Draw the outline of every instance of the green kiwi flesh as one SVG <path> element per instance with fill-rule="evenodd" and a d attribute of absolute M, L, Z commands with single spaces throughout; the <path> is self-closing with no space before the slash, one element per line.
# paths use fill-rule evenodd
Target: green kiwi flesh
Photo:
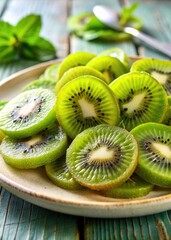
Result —
<path fill-rule="evenodd" d="M 0 101 L 0 112 L 8 102 L 9 101 L 3 100 L 5 101 Z M 4 134 L 0 129 L 0 144 L 2 140 L 5 136 Z"/>
<path fill-rule="evenodd" d="M 166 111 L 168 107 L 168 100 L 167 95 L 163 87 L 159 83 L 158 81 L 148 74 L 144 72 L 134 72 L 123 75 L 111 83 L 109 86 L 114 93 L 119 103 L 121 114 L 119 126 L 121 126 L 129 130 L 142 123 L 151 121 L 156 122 L 161 122 L 164 118 Z"/>
<path fill-rule="evenodd" d="M 52 91 L 54 91 L 55 85 L 56 87 L 56 82 L 51 80 L 45 79 L 42 78 L 42 79 L 35 80 L 30 83 L 23 88 L 23 91 L 26 91 L 39 88 L 48 89 Z"/>
<path fill-rule="evenodd" d="M 78 66 L 85 66 L 89 61 L 95 57 L 95 55 L 91 53 L 87 52 L 79 51 L 81 52 L 72 53 L 65 58 L 61 63 L 58 70 L 58 80 L 62 77 L 65 72 L 71 68 Z"/>
<path fill-rule="evenodd" d="M 101 192 L 103 196 L 114 198 L 136 198 L 143 197 L 150 193 L 154 187 L 155 186 L 150 183 L 147 182 L 134 173 L 128 180 L 121 185 L 117 187 L 113 187 L 106 190 L 104 190 Z"/>
<path fill-rule="evenodd" d="M 23 92 L 8 102 L 5 107 L 1 111 L 0 125 L 0 129 L 7 135 L 13 138 L 23 138 L 28 137 L 34 135 L 44 129 L 50 124 L 56 120 L 55 112 L 55 108 L 56 98 L 55 94 L 51 91 L 46 89 L 42 89 L 38 88 L 40 89 L 35 89 Z"/>
<path fill-rule="evenodd" d="M 64 86 L 59 93 L 57 98 L 56 105 L 56 113 L 57 119 L 59 123 L 63 128 L 70 138 L 75 138 L 80 132 L 89 127 L 104 123 L 112 125 L 116 125 L 118 121 L 119 117 L 119 109 L 118 104 L 115 97 L 113 93 L 105 82 L 95 77 L 91 76 L 82 76 L 72 80 Z"/>
<path fill-rule="evenodd" d="M 73 79 L 77 78 L 77 77 L 85 75 L 89 75 L 94 76 L 101 79 L 101 80 L 106 81 L 106 80 L 101 72 L 100 72 L 95 69 L 85 66 L 77 66 L 79 67 L 75 67 L 70 69 L 66 72 L 64 74 L 61 78 L 57 83 L 55 88 L 55 92 L 58 93 L 63 86 L 67 83 Z"/>
<path fill-rule="evenodd" d="M 122 62 L 126 69 L 126 71 L 129 71 L 131 66 L 131 63 L 129 57 L 127 55 L 122 49 L 118 48 L 112 48 L 105 50 L 100 53 L 99 56 L 110 56 L 118 59 Z"/>
<path fill-rule="evenodd" d="M 147 195 L 152 191 L 153 187 L 153 185 L 147 182 L 134 173 L 128 180 L 121 185 L 117 187 L 109 188 L 111 189 L 104 190 L 101 192 L 103 196 L 114 198 L 136 198 L 143 197 Z"/>
<path fill-rule="evenodd" d="M 138 126 L 134 128 L 131 132 L 135 138 L 138 144 L 139 155 L 138 159 L 138 163 L 137 167 L 135 171 L 139 176 L 150 183 L 158 186 L 167 187 L 171 187 L 171 127 L 166 125 L 157 123 L 149 122 L 150 123 L 145 123 Z"/>
<path fill-rule="evenodd" d="M 90 67 L 94 68 L 102 73 L 103 73 L 104 77 L 106 78 L 106 82 L 109 83 L 110 83 L 115 79 L 125 73 L 126 73 L 125 67 L 124 66 L 119 59 L 109 56 L 98 56 L 94 58 L 86 65 L 89 67 Z"/>
<path fill-rule="evenodd" d="M 39 133 L 31 137 L 23 139 L 13 139 L 9 137 L 5 137 L 2 142 L 0 148 L 1 153 L 6 163 L 12 166 L 17 168 L 24 169 L 36 168 L 54 161 L 58 158 L 65 154 L 68 144 L 67 143 L 67 136 L 59 125 L 56 123 L 50 127 Z"/>
<path fill-rule="evenodd" d="M 117 186 L 121 184 L 125 181 L 131 176 L 134 171 L 137 164 L 137 160 L 138 152 L 137 144 L 133 136 L 126 130 L 115 126 L 111 126 L 106 124 L 102 124 L 94 127 L 89 128 L 80 133 L 72 142 L 67 151 L 66 158 L 66 162 L 69 170 L 72 176 L 82 185 L 91 189 L 98 190 L 105 189 L 113 186 Z"/>
<path fill-rule="evenodd" d="M 50 80 L 56 82 L 58 78 L 58 70 L 60 63 L 59 61 L 59 63 L 55 63 L 46 68 L 44 72 L 39 76 L 39 79 L 42 79 L 46 80 L 44 79 Z"/>
<path fill-rule="evenodd" d="M 75 181 L 71 175 L 66 164 L 66 159 L 65 155 L 55 161 L 46 165 L 45 164 L 45 168 L 47 175 L 51 181 L 59 187 L 66 189 L 73 190 L 78 190 L 82 188 L 82 186 Z"/>
<path fill-rule="evenodd" d="M 139 71 L 144 71 L 148 73 L 153 77 L 163 86 L 166 91 L 168 95 L 171 95 L 171 61 L 167 60 L 154 59 L 150 58 L 145 58 L 137 61 L 132 65 L 131 70 L 132 72 Z"/>
<path fill-rule="evenodd" d="M 168 96 L 168 108 L 166 113 L 162 122 L 163 123 L 167 125 L 171 126 L 171 96 Z"/>

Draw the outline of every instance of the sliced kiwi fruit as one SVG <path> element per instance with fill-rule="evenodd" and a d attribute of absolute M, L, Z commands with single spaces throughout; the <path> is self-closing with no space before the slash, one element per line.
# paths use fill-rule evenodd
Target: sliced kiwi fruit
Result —
<path fill-rule="evenodd" d="M 82 189 L 82 186 L 75 181 L 71 175 L 66 164 L 66 157 L 65 155 L 55 161 L 46 165 L 45 164 L 45 168 L 47 175 L 51 181 L 59 187 L 66 189 L 73 190 L 77 190 Z"/>
<path fill-rule="evenodd" d="M 77 33 L 77 32 L 89 30 L 94 29 L 105 29 L 107 28 L 106 25 L 105 25 L 95 17 L 93 13 L 89 12 L 83 12 L 85 13 L 78 14 L 74 16 L 71 16 L 68 20 L 68 24 L 70 31 Z"/>
<path fill-rule="evenodd" d="M 35 80 L 30 83 L 23 88 L 23 91 L 26 91 L 39 88 L 48 89 L 52 91 L 54 91 L 56 84 L 56 82 L 51 80 L 45 79 L 42 78 L 42 79 Z"/>
<path fill-rule="evenodd" d="M 50 123 L 54 122 L 56 118 L 55 113 L 55 109 L 56 97 L 54 93 L 50 90 L 44 89 L 38 88 L 40 89 L 35 89 L 23 92 L 17 96 L 7 103 L 5 107 L 1 111 L 0 125 L 0 129 L 7 135 L 13 138 L 23 138 L 28 137 L 34 135 L 47 127 Z"/>
<path fill-rule="evenodd" d="M 139 72 L 128 73 L 123 75 L 111 83 L 109 86 L 115 94 L 119 103 L 121 114 L 119 125 L 120 126 L 130 130 L 139 124 L 151 121 L 160 123 L 163 120 L 168 107 L 168 100 L 167 95 L 163 87 L 159 83 L 158 81 L 148 74 L 144 72 L 143 73 Z"/>
<path fill-rule="evenodd" d="M 167 125 L 170 125 L 171 127 L 171 96 L 168 96 L 168 108 L 166 113 L 162 122 L 163 123 Z"/>
<path fill-rule="evenodd" d="M 117 123 L 119 116 L 119 109 L 118 104 L 113 93 L 105 82 L 95 77 L 91 76 L 81 76 L 70 81 L 70 82 L 63 86 L 61 90 L 58 94 L 56 105 L 56 115 L 59 123 L 71 138 L 75 138 L 78 133 L 89 127 L 104 123 L 114 125 Z"/>
<path fill-rule="evenodd" d="M 5 137 L 2 142 L 0 147 L 1 153 L 6 163 L 12 166 L 17 168 L 24 169 L 36 168 L 41 166 L 52 162 L 61 157 L 65 152 L 68 145 L 67 142 L 67 136 L 62 129 L 56 122 L 53 125 L 39 133 L 31 137 L 26 138 L 22 139 L 13 139 L 9 137 Z"/>
<path fill-rule="evenodd" d="M 121 62 L 121 61 L 116 58 L 109 56 L 97 56 L 87 63 L 87 66 L 90 67 L 91 67 L 99 71 L 103 74 L 105 78 L 107 83 L 110 83 L 115 79 L 125 73 L 126 73 L 125 67 L 124 66 Z"/>
<path fill-rule="evenodd" d="M 58 70 L 58 79 L 60 79 L 66 71 L 70 69 L 71 68 L 78 66 L 85 66 L 89 61 L 95 57 L 95 55 L 89 52 L 88 52 L 78 51 L 80 52 L 72 53 L 65 58 L 61 63 Z"/>
<path fill-rule="evenodd" d="M 129 58 L 125 52 L 120 48 L 111 48 L 106 50 L 105 50 L 98 55 L 101 56 L 110 56 L 118 59 L 122 62 L 126 69 L 126 71 L 129 71 L 131 66 L 131 63 Z"/>
<path fill-rule="evenodd" d="M 4 100 L 0 101 L 0 111 L 3 109 L 8 102 L 7 100 Z"/>
<path fill-rule="evenodd" d="M 136 141 L 132 135 L 126 130 L 115 126 L 111 126 L 106 124 L 102 124 L 94 127 L 89 128 L 80 133 L 72 142 L 67 151 L 66 158 L 66 162 L 69 170 L 72 176 L 82 185 L 91 189 L 98 190 L 104 189 L 115 186 L 119 186 L 131 176 L 134 171 L 137 164 L 138 149 Z"/>
<path fill-rule="evenodd" d="M 3 100 L 5 101 L 0 101 L 0 111 L 1 111 L 8 102 L 9 101 Z M 4 135 L 3 131 L 0 130 L 0 144 L 2 140 L 5 136 L 5 133 Z M 1 114 L 2 113 L 0 113 L 0 114 Z"/>
<path fill-rule="evenodd" d="M 102 191 L 101 194 L 107 197 L 116 198 L 136 198 L 143 197 L 149 194 L 152 190 L 154 186 L 154 185 L 151 184 L 147 182 L 134 173 L 128 180 L 121 185 L 117 187 L 113 187 L 109 189 L 105 190 Z"/>
<path fill-rule="evenodd" d="M 137 61 L 132 65 L 131 70 L 132 72 L 139 71 L 144 71 L 148 73 L 153 77 L 163 86 L 166 91 L 168 95 L 171 95 L 171 61 L 167 60 L 154 59 L 150 58 L 145 58 Z"/>
<path fill-rule="evenodd" d="M 56 63 L 54 64 L 53 64 L 46 68 L 45 72 L 44 73 L 42 78 L 45 79 L 53 81 L 57 81 L 58 77 L 58 69 L 60 65 L 60 63 Z"/>
<path fill-rule="evenodd" d="M 166 125 L 152 122 L 148 122 L 150 123 L 145 123 L 138 126 L 134 128 L 131 132 L 135 138 L 138 144 L 139 153 L 138 160 L 138 164 L 135 172 L 141 177 L 152 184 L 163 187 L 171 187 L 171 127 Z"/>
<path fill-rule="evenodd" d="M 77 77 L 85 75 L 89 75 L 94 76 L 101 79 L 101 80 L 106 81 L 106 80 L 101 72 L 100 72 L 95 69 L 85 66 L 77 66 L 79 67 L 75 67 L 70 69 L 66 72 L 65 73 L 57 83 L 55 88 L 55 92 L 58 93 L 63 86 L 67 83 L 73 79 L 77 78 Z"/>

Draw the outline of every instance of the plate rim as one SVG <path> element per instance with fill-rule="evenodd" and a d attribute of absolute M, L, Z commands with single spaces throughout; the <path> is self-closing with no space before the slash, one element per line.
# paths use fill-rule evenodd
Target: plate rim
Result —
<path fill-rule="evenodd" d="M 59 208 L 56 209 L 44 206 L 42 203 L 37 203 L 37 199 L 47 202 L 53 202 L 53 204 L 58 204 L 69 207 L 69 210 L 63 210 L 62 212 L 71 214 L 75 215 L 92 217 L 92 214 L 89 212 L 84 212 L 86 210 L 93 207 L 97 210 L 103 210 L 101 214 L 97 213 L 94 217 L 104 217 L 107 209 L 111 209 L 115 210 L 120 207 L 129 207 L 131 208 L 135 206 L 137 209 L 140 205 L 146 206 L 147 210 L 143 213 L 139 211 L 132 213 L 132 216 L 138 216 L 147 215 L 150 207 L 155 206 L 159 203 L 163 202 L 167 205 L 161 209 L 163 210 L 157 209 L 151 214 L 171 209 L 171 193 L 164 195 L 151 198 L 143 198 L 129 199 L 125 199 L 120 202 L 114 201 L 108 201 L 104 202 L 98 201 L 94 202 L 78 203 L 73 201 L 69 199 L 65 200 L 61 200 L 60 198 L 56 199 L 52 197 L 41 194 L 38 194 L 34 191 L 27 188 L 12 180 L 0 173 L 0 185 L 17 196 L 23 199 L 28 201 L 28 196 L 34 199 L 28 202 L 31 202 L 36 205 L 44 207 L 48 209 L 61 212 Z M 62 61 L 62 58 L 53 60 L 37 64 L 27 68 L 19 71 L 11 75 L 0 82 L 0 87 L 8 82 L 12 81 L 17 78 L 22 76 L 35 70 L 39 70 L 43 72 L 46 68 L 52 64 L 57 63 Z M 130 214 L 122 213 L 117 216 L 112 210 L 111 214 L 107 215 L 106 217 L 130 217 Z M 84 214 L 79 213 L 79 214 L 72 211 L 71 207 L 76 207 L 83 211 Z M 131 56 L 130 59 L 134 61 L 141 58 L 137 56 Z"/>

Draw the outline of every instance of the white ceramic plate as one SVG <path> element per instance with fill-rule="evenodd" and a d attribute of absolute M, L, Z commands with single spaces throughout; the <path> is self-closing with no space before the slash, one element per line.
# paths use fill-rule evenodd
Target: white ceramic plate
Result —
<path fill-rule="evenodd" d="M 141 216 L 160 212 L 171 209 L 171 195 L 169 190 L 165 190 L 157 189 L 144 198 L 140 198 L 132 200 L 115 199 L 104 197 L 92 191 L 88 190 L 70 191 L 62 189 L 53 184 L 47 177 L 44 168 L 42 167 L 35 170 L 20 170 L 12 168 L 5 163 L 0 155 L 0 182 L 2 186 L 17 196 L 25 200 L 42 207 L 52 210 L 75 215 L 94 217 L 103 217 L 108 218 Z M 13 75 L 4 81 L 0 83 L 0 100 L 6 99 L 10 99 L 19 93 L 23 86 L 35 79 L 45 70 L 45 68 L 55 61 L 43 63 L 19 72 Z"/>

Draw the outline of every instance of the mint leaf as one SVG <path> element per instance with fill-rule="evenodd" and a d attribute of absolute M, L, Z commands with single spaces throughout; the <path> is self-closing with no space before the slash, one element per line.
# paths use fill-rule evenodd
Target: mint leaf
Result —
<path fill-rule="evenodd" d="M 21 57 L 23 58 L 36 60 L 40 61 L 44 61 L 56 58 L 56 52 L 55 48 L 52 43 L 45 39 L 39 36 L 42 24 L 41 23 L 41 16 L 34 14 L 30 14 L 21 19 L 18 23 L 14 26 L 7 22 L 0 20 L 0 64 L 8 62 Z"/>
<path fill-rule="evenodd" d="M 9 46 L 7 42 L 3 42 L 3 44 L 1 41 L 0 46 L 0 64 L 5 63 L 6 63 L 15 59 L 16 59 L 17 55 L 16 52 L 12 46 Z"/>
<path fill-rule="evenodd" d="M 20 41 L 25 38 L 35 36 L 35 35 L 38 36 L 40 32 L 42 24 L 41 23 L 41 19 L 40 15 L 30 14 L 20 20 L 17 24 L 14 29 L 14 32 L 17 37 Z"/>
<path fill-rule="evenodd" d="M 135 3 L 133 4 L 128 7 L 124 7 L 121 9 L 120 18 L 120 25 L 122 25 L 122 26 L 126 25 L 126 24 L 133 15 L 133 12 L 137 9 L 139 5 L 138 3 Z"/>
<path fill-rule="evenodd" d="M 1 38 L 5 39 L 9 39 L 12 34 L 13 36 L 13 31 L 14 27 L 10 24 L 9 23 L 2 20 L 0 20 L 0 40 Z"/>
<path fill-rule="evenodd" d="M 35 38 L 29 38 L 25 39 L 22 43 L 21 52 L 21 56 L 25 58 L 34 59 L 40 61 L 46 61 L 52 59 L 54 59 L 56 56 L 56 51 L 53 45 L 47 40 L 41 37 L 37 37 Z"/>

